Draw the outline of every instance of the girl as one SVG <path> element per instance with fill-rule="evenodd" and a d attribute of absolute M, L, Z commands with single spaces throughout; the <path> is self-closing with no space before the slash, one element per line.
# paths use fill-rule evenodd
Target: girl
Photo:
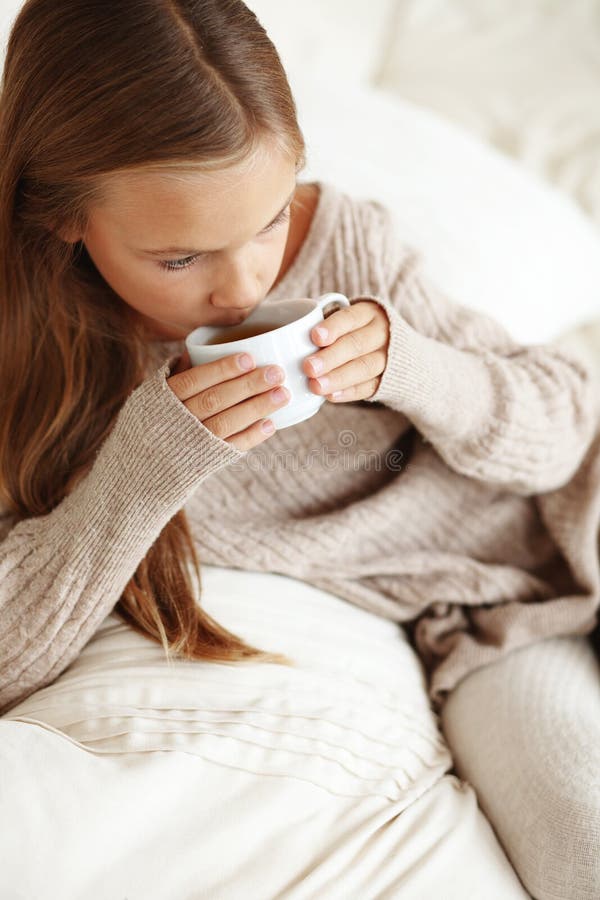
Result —
<path fill-rule="evenodd" d="M 52 681 L 72 662 L 113 607 L 131 625 L 173 654 L 195 660 L 292 662 L 276 653 L 249 646 L 209 617 L 198 602 L 199 557 L 206 563 L 289 574 L 406 625 L 429 676 L 430 698 L 438 710 L 457 683 L 520 646 L 554 635 L 590 633 L 598 605 L 598 447 L 591 378 L 580 362 L 549 346 L 521 347 L 493 320 L 450 302 L 422 276 L 418 256 L 393 234 L 390 213 L 379 202 L 354 200 L 326 182 L 300 183 L 306 152 L 289 86 L 275 49 L 255 17 L 240 0 L 121 0 L 99 5 L 77 0 L 27 0 L 12 29 L 5 63 L 0 124 L 3 163 L 0 176 L 1 332 L 0 498 L 3 511 L 0 553 L 0 712 Z M 288 401 L 279 366 L 257 367 L 246 353 L 192 368 L 182 338 L 199 325 L 236 325 L 261 303 L 340 290 L 353 302 L 310 333 L 316 349 L 303 365 L 311 389 L 328 400 L 316 416 L 275 434 L 268 415 Z M 485 764 L 468 776 L 486 786 Z"/>

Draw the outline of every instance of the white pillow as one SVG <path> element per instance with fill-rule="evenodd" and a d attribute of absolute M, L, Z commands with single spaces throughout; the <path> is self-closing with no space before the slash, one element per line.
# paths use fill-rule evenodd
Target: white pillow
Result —
<path fill-rule="evenodd" d="M 391 28 L 391 38 L 378 83 L 397 92 L 400 97 L 430 108 L 463 125 L 548 178 L 572 196 L 600 223 L 600 106 L 597 95 L 600 78 L 600 0 L 577 0 L 568 4 L 546 0 L 494 0 L 483 4 L 478 0 L 402 0 Z"/>
<path fill-rule="evenodd" d="M 378 199 L 393 211 L 399 237 L 423 251 L 428 272 L 452 298 L 494 316 L 519 340 L 526 343 L 548 342 L 570 328 L 600 316 L 600 233 L 572 201 L 478 139 L 435 114 L 373 88 L 354 86 L 351 91 L 306 76 L 294 89 L 301 124 L 308 147 L 308 163 L 301 180 L 319 178 L 331 181 L 352 195 Z"/>
<path fill-rule="evenodd" d="M 289 78 L 293 85 L 302 80 L 306 72 L 320 78 L 348 85 L 367 83 L 379 68 L 382 60 L 381 49 L 384 44 L 393 12 L 394 0 L 370 0 L 369 4 L 361 0 L 301 0 L 247 0 L 246 5 L 254 11 L 276 47 Z"/>
<path fill-rule="evenodd" d="M 202 566 L 203 605 L 216 620 L 257 646 L 291 654 L 298 667 L 253 664 L 233 666 L 197 661 L 165 661 L 162 649 L 110 613 L 76 660 L 52 684 L 34 693 L 0 719 L 1 814 L 11 827 L 0 829 L 1 896 L 15 898 L 51 897 L 135 898 L 346 897 L 432 897 L 440 883 L 447 885 L 444 900 L 483 896 L 489 886 L 494 897 L 520 896 L 516 876 L 480 808 L 473 787 L 448 773 L 453 761 L 427 697 L 422 666 L 399 626 L 301 581 L 283 575 Z"/>
<path fill-rule="evenodd" d="M 0 57 L 3 66 L 9 33 L 15 18 L 24 4 L 25 0 L 2 0 L 0 7 Z"/>

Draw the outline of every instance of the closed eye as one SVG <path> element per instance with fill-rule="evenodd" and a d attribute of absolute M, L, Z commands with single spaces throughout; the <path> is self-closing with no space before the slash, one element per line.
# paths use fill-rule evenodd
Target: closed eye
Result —
<path fill-rule="evenodd" d="M 163 260 L 159 261 L 160 268 L 170 272 L 179 271 L 189 268 L 198 260 L 209 255 L 201 253 L 191 256 L 176 260 Z M 290 203 L 279 215 L 275 220 L 260 233 L 265 234 L 285 223 L 288 219 L 290 214 Z"/>

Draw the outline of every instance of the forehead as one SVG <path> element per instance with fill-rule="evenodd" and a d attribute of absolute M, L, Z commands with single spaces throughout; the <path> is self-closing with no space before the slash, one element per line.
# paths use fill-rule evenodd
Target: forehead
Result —
<path fill-rule="evenodd" d="M 234 232 L 242 240 L 263 228 L 278 211 L 295 186 L 296 172 L 294 160 L 282 154 L 257 153 L 251 160 L 242 165 L 206 172 L 189 166 L 178 170 L 133 170 L 109 176 L 105 182 L 102 201 L 91 210 L 90 218 L 100 227 L 110 228 L 119 237 L 141 242 L 137 246 L 147 246 L 149 236 L 153 240 L 192 246 L 196 243 L 229 243 Z"/>

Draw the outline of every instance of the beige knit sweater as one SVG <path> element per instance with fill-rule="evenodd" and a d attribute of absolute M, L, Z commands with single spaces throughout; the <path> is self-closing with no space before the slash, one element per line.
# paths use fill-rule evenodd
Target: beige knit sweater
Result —
<path fill-rule="evenodd" d="M 125 403 L 89 474 L 50 514 L 14 524 L 6 515 L 0 522 L 0 710 L 4 712 L 38 688 L 50 683 L 73 661 L 118 600 L 136 568 L 171 517 L 185 505 L 201 561 L 208 564 L 280 573 L 302 579 L 405 626 L 428 672 L 430 696 L 436 710 L 463 675 L 518 646 L 552 635 L 591 632 L 599 605 L 600 436 L 590 375 L 582 363 L 553 346 L 520 346 L 493 319 L 451 302 L 421 274 L 418 256 L 395 235 L 390 213 L 378 202 L 355 199 L 320 181 L 320 199 L 306 239 L 283 279 L 263 302 L 340 290 L 353 300 L 374 299 L 386 310 L 391 328 L 387 365 L 376 394 L 366 402 L 325 403 L 314 417 L 283 430 L 245 453 L 211 433 L 185 407 L 165 383 L 184 344 L 156 343 L 156 364 Z M 543 297 L 530 298 L 543 312 Z"/>

